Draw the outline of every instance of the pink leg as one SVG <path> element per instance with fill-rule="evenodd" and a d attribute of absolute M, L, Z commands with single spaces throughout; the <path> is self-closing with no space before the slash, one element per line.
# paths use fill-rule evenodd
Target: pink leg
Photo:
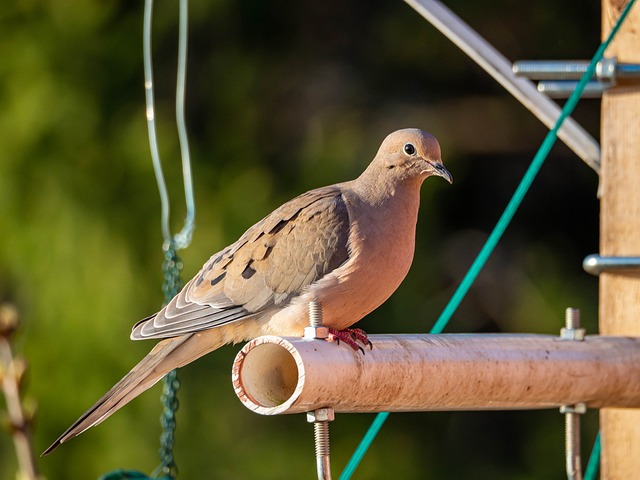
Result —
<path fill-rule="evenodd" d="M 363 345 L 373 349 L 373 345 L 369 340 L 367 334 L 363 330 L 358 328 L 352 329 L 337 330 L 330 328 L 329 331 L 328 341 L 334 341 L 339 344 L 341 340 L 348 345 L 354 350 L 360 350 L 364 355 L 364 349 L 360 346 L 359 342 Z"/>

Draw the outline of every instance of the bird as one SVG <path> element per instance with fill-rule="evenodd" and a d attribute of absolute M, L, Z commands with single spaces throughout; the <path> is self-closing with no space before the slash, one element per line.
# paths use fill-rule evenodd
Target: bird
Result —
<path fill-rule="evenodd" d="M 285 203 L 251 227 L 234 243 L 213 255 L 202 268 L 164 308 L 134 325 L 131 335 L 132 340 L 155 339 L 159 341 L 141 361 L 61 435 L 42 455 L 47 455 L 60 445 L 99 423 L 160 380 L 167 374 L 226 344 L 242 342 L 264 335 L 303 336 L 304 327 L 308 325 L 308 304 L 315 300 L 322 308 L 323 321 L 337 340 L 355 338 L 368 341 L 360 329 L 354 338 L 350 327 L 385 302 L 403 281 L 413 260 L 421 184 L 429 176 L 439 176 L 452 183 L 452 176 L 442 163 L 440 145 L 433 135 L 415 128 L 394 131 L 384 139 L 376 155 L 361 175 L 353 180 L 308 191 Z"/>

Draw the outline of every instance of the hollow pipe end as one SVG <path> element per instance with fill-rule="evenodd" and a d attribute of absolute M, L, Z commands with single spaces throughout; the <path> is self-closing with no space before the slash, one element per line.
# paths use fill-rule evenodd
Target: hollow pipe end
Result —
<path fill-rule="evenodd" d="M 245 407 L 259 414 L 266 415 L 274 415 L 285 413 L 299 397 L 304 385 L 304 365 L 298 352 L 291 343 L 282 337 L 270 336 L 263 336 L 250 341 L 237 354 L 232 367 L 232 384 L 236 394 Z"/>

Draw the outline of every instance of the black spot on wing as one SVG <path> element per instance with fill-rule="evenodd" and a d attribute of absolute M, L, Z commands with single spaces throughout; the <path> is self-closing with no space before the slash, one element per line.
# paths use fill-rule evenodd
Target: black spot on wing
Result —
<path fill-rule="evenodd" d="M 225 271 L 212 280 L 210 281 L 210 285 L 213 286 L 214 286 L 224 279 L 226 275 L 226 271 Z"/>
<path fill-rule="evenodd" d="M 249 263 L 245 268 L 241 274 L 243 278 L 248 280 L 249 279 L 256 273 L 256 270 L 255 269 L 251 267 L 251 263 Z"/>

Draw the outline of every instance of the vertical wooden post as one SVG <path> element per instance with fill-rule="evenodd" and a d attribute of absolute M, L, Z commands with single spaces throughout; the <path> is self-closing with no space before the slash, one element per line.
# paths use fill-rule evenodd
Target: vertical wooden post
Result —
<path fill-rule="evenodd" d="M 600 254 L 604 256 L 640 256 L 640 90 L 637 85 L 617 89 L 603 96 L 601 127 L 601 225 Z M 602 439 L 602 455 L 601 478 L 608 480 L 636 479 L 640 473 L 640 409 L 602 409 L 600 416 Z M 626 275 L 617 273 L 605 274 L 600 276 L 600 297 L 599 304 L 600 332 L 605 335 L 640 336 L 640 276 Z M 618 57 L 618 61 L 640 63 L 640 6 L 635 5 L 605 55 Z M 602 0 L 602 33 L 607 36 L 627 0 Z M 640 378 L 628 378 L 629 382 L 640 382 Z"/>

